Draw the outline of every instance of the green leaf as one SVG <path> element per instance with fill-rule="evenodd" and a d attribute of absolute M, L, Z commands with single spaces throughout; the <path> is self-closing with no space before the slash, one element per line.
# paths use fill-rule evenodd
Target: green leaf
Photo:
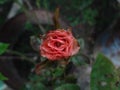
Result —
<path fill-rule="evenodd" d="M 28 21 L 24 24 L 26 25 L 24 26 L 26 30 L 31 30 L 33 27 L 32 23 Z"/>
<path fill-rule="evenodd" d="M 32 86 L 30 90 L 49 90 L 45 87 L 46 86 L 41 83 L 37 83 L 33 85 L 33 88 Z"/>
<path fill-rule="evenodd" d="M 6 78 L 1 72 L 0 74 L 0 80 L 8 80 L 7 76 Z"/>
<path fill-rule="evenodd" d="M 40 4 L 41 0 L 36 0 L 36 5 L 39 9 L 40 8 Z"/>
<path fill-rule="evenodd" d="M 28 83 L 21 89 L 24 90 L 48 90 L 46 86 L 40 82 L 35 82 L 33 83 Z"/>
<path fill-rule="evenodd" d="M 0 55 L 4 53 L 7 49 L 9 45 L 9 44 L 4 43 L 0 42 Z"/>
<path fill-rule="evenodd" d="M 87 23 L 91 25 L 95 24 L 95 17 L 96 17 L 98 13 L 97 10 L 89 8 L 87 8 L 82 11 L 83 19 L 87 22 L 89 22 Z"/>
<path fill-rule="evenodd" d="M 0 0 L 0 3 L 1 5 L 6 3 L 8 0 Z"/>
<path fill-rule="evenodd" d="M 53 72 L 53 76 L 55 77 L 59 77 L 64 73 L 64 69 L 59 67 L 57 67 Z"/>
<path fill-rule="evenodd" d="M 61 85 L 61 86 L 56 88 L 55 90 L 80 90 L 80 87 L 78 85 L 74 84 L 63 84 L 65 85 Z"/>
<path fill-rule="evenodd" d="M 84 55 L 85 54 L 78 53 L 78 54 L 70 58 L 70 59 L 73 63 L 76 67 L 77 66 L 86 65 L 90 63 L 89 57 Z"/>
<path fill-rule="evenodd" d="M 120 88 L 115 84 L 117 83 L 119 79 L 117 74 L 116 69 L 112 62 L 102 54 L 98 54 L 97 58 L 93 66 L 91 74 L 91 83 L 90 81 L 91 90 L 120 90 Z"/>
<path fill-rule="evenodd" d="M 85 45 L 85 42 L 83 38 L 78 38 L 77 40 L 80 46 L 80 49 L 84 49 Z"/>
<path fill-rule="evenodd" d="M 77 55 L 76 55 L 72 57 L 71 58 L 71 62 L 72 60 L 73 64 L 77 66 L 81 66 L 81 65 L 85 64 L 84 60 L 81 56 Z"/>

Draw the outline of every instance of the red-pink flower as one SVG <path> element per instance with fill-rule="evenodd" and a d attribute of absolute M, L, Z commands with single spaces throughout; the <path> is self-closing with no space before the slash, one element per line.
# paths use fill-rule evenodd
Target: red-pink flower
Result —
<path fill-rule="evenodd" d="M 78 44 L 77 40 L 75 39 L 70 30 L 58 29 L 54 31 L 51 31 L 45 35 L 45 38 L 44 36 L 41 46 L 40 44 L 40 48 L 41 56 L 48 58 L 50 60 L 55 60 L 66 59 L 73 55 L 74 55 L 79 51 L 80 47 Z"/>

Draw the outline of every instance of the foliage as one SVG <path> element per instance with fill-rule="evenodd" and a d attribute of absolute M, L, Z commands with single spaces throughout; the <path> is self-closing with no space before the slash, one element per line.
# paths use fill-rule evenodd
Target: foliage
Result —
<path fill-rule="evenodd" d="M 9 1 L 7 0 L 0 0 L 0 4 L 4 4 Z"/>
<path fill-rule="evenodd" d="M 2 55 L 7 49 L 9 45 L 9 44 L 4 43 L 0 42 L 0 55 Z"/>
<path fill-rule="evenodd" d="M 70 59 L 73 63 L 75 66 L 87 65 L 85 64 L 89 63 L 88 57 L 87 59 L 85 56 L 84 56 L 80 54 L 78 54 L 70 58 Z"/>
<path fill-rule="evenodd" d="M 96 23 L 95 18 L 97 15 L 97 10 L 89 8 L 87 9 L 86 9 L 82 11 L 83 19 L 83 23 L 86 22 L 91 25 L 94 25 Z"/>
<path fill-rule="evenodd" d="M 80 49 L 84 50 L 85 46 L 85 42 L 83 38 L 78 38 L 77 40 L 80 46 Z"/>
<path fill-rule="evenodd" d="M 56 88 L 55 90 L 80 90 L 79 86 L 78 86 L 75 84 L 66 84 L 62 85 Z"/>
<path fill-rule="evenodd" d="M 6 52 L 7 48 L 8 48 L 9 44 L 4 43 L 0 42 L 0 55 L 1 55 Z M 7 79 L 1 72 L 0 75 L 0 80 L 7 80 Z"/>
<path fill-rule="evenodd" d="M 90 82 L 91 86 L 91 90 L 119 90 L 120 88 L 120 87 L 117 86 L 116 83 L 119 82 L 119 78 L 116 71 L 115 67 L 109 59 L 107 58 L 102 54 L 98 54 L 97 59 L 96 57 L 96 61 L 93 66 L 91 74 L 91 84 Z"/>
<path fill-rule="evenodd" d="M 96 11 L 93 7 L 92 9 L 92 5 L 94 0 L 76 0 L 72 1 L 74 0 L 69 0 L 69 2 L 66 0 L 63 1 L 59 0 L 55 1 L 55 0 L 48 1 L 50 0 L 41 0 L 41 3 L 40 1 L 39 6 L 42 6 L 40 7 L 45 8 L 49 10 L 53 10 L 51 11 L 55 10 L 56 7 L 59 7 L 60 9 L 60 13 L 69 21 L 72 26 L 75 26 L 81 23 L 87 23 L 91 25 L 94 25 L 96 23 L 95 18 L 97 15 L 97 9 Z M 38 0 L 36 1 L 37 3 L 37 7 L 38 5 Z M 74 11 L 74 13 L 70 13 L 73 11 Z"/>
<path fill-rule="evenodd" d="M 47 64 L 45 68 L 40 69 L 40 75 L 32 74 L 30 77 L 29 81 L 26 85 L 25 90 L 50 90 L 51 88 L 55 90 L 80 90 L 80 88 L 76 83 L 76 79 L 78 78 L 72 75 L 74 74 L 68 73 L 70 69 L 70 68 L 67 69 L 68 64 L 64 67 L 55 62 L 54 64 L 53 61 L 51 65 L 51 63 Z M 44 8 L 51 11 L 55 10 L 56 7 L 60 7 L 61 15 L 65 16 L 65 18 L 69 21 L 71 26 L 75 26 L 81 23 L 86 24 L 92 25 L 96 24 L 96 19 L 95 19 L 98 14 L 98 10 L 94 8 L 92 8 L 92 5 L 94 0 L 69 0 L 69 2 L 66 0 L 60 1 L 62 0 L 50 0 L 52 1 L 46 0 L 36 0 L 36 6 L 39 8 Z M 91 90 L 118 90 L 120 89 L 119 82 L 119 73 L 117 73 L 117 71 L 115 67 L 110 60 L 103 55 L 101 54 L 99 54 L 94 65 L 93 66 L 91 74 Z M 70 58 L 71 60 L 69 61 L 76 66 L 79 66 L 90 62 L 90 60 L 88 56 L 83 54 L 80 51 L 80 53 Z M 23 28 L 30 31 L 37 36 L 39 36 L 40 30 L 39 31 L 38 27 L 34 27 L 30 22 L 26 22 L 24 26 L 26 28 Z M 2 55 L 7 49 L 9 45 L 10 44 L 2 43 L 1 41 L 0 46 L 0 55 Z M 78 39 L 78 41 L 80 44 L 82 50 L 84 50 L 84 44 L 85 44 L 83 39 Z M 0 75 L 0 80 L 7 80 L 7 79 L 1 72 Z M 0 0 L 0 5 L 4 4 L 9 0 Z M 39 61 L 43 62 L 47 59 L 43 58 L 44 59 L 40 58 L 42 59 L 37 61 Z M 25 43 L 22 43 L 18 45 L 20 45 L 25 47 Z M 1 17 L 0 23 L 1 22 L 3 21 Z M 53 6 L 54 3 L 57 6 Z M 31 37 L 32 41 L 34 37 Z M 35 46 L 35 43 L 33 43 L 33 46 Z M 29 50 L 29 48 L 27 45 L 26 48 L 27 46 Z M 105 20 L 108 21 L 110 20 Z M 102 23 L 104 22 L 99 22 Z M 39 66 L 40 67 L 43 65 Z M 74 14 L 73 12 L 74 10 Z"/>
<path fill-rule="evenodd" d="M 48 90 L 47 87 L 46 87 L 41 83 L 35 83 L 33 84 L 27 85 L 27 88 L 23 90 Z"/>
<path fill-rule="evenodd" d="M 1 72 L 0 74 L 0 80 L 8 80 L 7 76 L 6 78 Z"/>

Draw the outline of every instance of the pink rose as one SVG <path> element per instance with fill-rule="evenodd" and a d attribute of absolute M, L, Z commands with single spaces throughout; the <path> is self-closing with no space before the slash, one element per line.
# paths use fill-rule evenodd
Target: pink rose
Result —
<path fill-rule="evenodd" d="M 74 55 L 79 51 L 80 47 L 78 44 L 77 40 L 75 39 L 70 30 L 58 29 L 54 31 L 51 31 L 45 35 L 45 38 L 44 36 L 43 41 L 41 45 L 40 46 L 41 56 L 48 58 L 50 60 L 55 60 L 66 59 L 73 55 Z"/>

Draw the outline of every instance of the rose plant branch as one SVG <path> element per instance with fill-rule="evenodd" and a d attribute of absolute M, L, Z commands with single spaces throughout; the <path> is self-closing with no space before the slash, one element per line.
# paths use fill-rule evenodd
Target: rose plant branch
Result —
<path fill-rule="evenodd" d="M 73 69 L 73 64 L 70 60 L 70 58 L 77 54 L 79 52 L 80 48 L 80 46 L 77 40 L 73 35 L 71 30 L 69 29 L 66 30 L 62 29 L 58 29 L 54 30 L 51 30 L 39 38 L 41 42 L 39 43 L 39 47 L 37 51 L 39 51 L 39 56 L 41 57 L 41 61 L 35 63 L 35 68 L 33 73 L 31 74 L 39 78 L 35 78 L 35 80 L 32 76 L 31 80 L 31 84 L 30 86 L 31 88 L 33 84 L 35 85 L 40 83 L 50 90 L 55 90 L 56 86 L 58 87 L 59 86 L 63 84 L 70 83 L 75 83 L 73 84 L 77 85 L 76 79 L 76 75 L 75 77 L 74 73 L 71 73 L 71 69 Z M 33 83 L 36 82 L 36 84 Z M 35 45 L 34 43 L 33 45 Z M 19 53 L 18 54 L 19 56 Z M 43 57 L 45 58 L 42 58 Z"/>
<path fill-rule="evenodd" d="M 60 28 L 59 17 L 59 8 L 56 8 L 55 13 L 53 17 L 54 24 L 55 28 L 56 29 Z"/>
<path fill-rule="evenodd" d="M 35 61 L 32 61 L 34 60 L 30 58 L 21 53 L 17 51 L 9 50 L 5 51 L 10 54 L 13 54 L 21 56 L 23 60 L 25 60 L 30 62 L 34 64 L 35 66 Z"/>

